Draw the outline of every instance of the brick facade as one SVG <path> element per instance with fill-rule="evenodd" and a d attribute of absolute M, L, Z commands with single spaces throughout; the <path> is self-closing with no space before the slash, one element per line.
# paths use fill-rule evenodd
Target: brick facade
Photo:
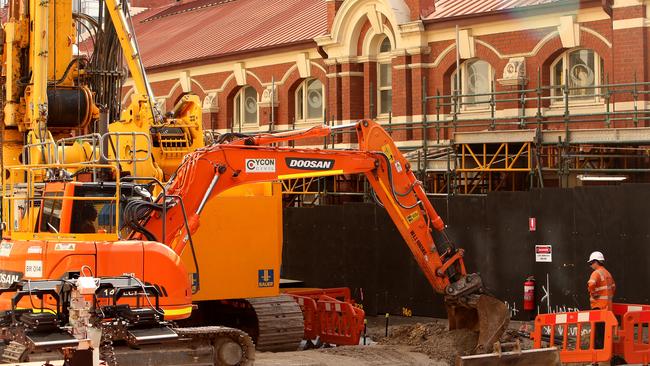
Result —
<path fill-rule="evenodd" d="M 488 62 L 494 71 L 495 79 L 499 79 L 512 56 L 524 55 L 528 82 L 522 86 L 508 86 L 493 80 L 496 92 L 515 91 L 520 87 L 531 89 L 538 88 L 538 80 L 544 85 L 551 84 L 550 65 L 565 52 L 573 48 L 583 48 L 595 51 L 602 59 L 603 80 L 612 84 L 647 80 L 649 59 L 647 17 L 646 5 L 642 3 L 621 7 L 614 6 L 611 19 L 596 1 L 574 12 L 578 21 L 579 44 L 568 48 L 563 45 L 557 26 L 543 26 L 520 30 L 507 30 L 508 26 L 498 26 L 509 21 L 507 12 L 500 18 L 491 18 L 495 32 L 490 32 L 490 22 L 486 23 L 482 17 L 465 17 L 457 22 L 471 33 L 480 28 L 472 38 L 473 57 Z M 425 92 L 429 95 L 452 93 L 450 78 L 456 67 L 455 39 L 453 32 L 456 22 L 452 18 L 441 23 L 418 20 L 434 9 L 420 0 L 406 2 L 419 14 L 414 22 L 421 25 L 420 38 L 435 39 L 438 33 L 446 33 L 448 38 L 428 42 L 420 47 L 394 45 L 391 55 L 393 92 L 392 115 L 398 120 L 407 122 L 422 119 L 422 83 L 426 80 Z M 358 36 L 339 41 L 354 52 L 341 57 L 328 55 L 329 45 L 317 46 L 318 39 L 304 51 L 319 56 L 310 59 L 310 77 L 319 79 L 325 87 L 327 120 L 344 121 L 377 115 L 377 75 L 376 50 L 364 55 L 368 38 L 379 37 L 370 19 L 366 17 L 349 26 L 358 28 Z M 277 105 L 274 118 L 276 125 L 290 125 L 295 118 L 294 91 L 302 79 L 295 62 L 269 63 L 268 65 L 245 69 L 247 85 L 254 87 L 260 97 L 273 80 L 277 86 Z M 217 91 L 218 107 L 204 123 L 206 128 L 222 130 L 232 128 L 232 99 L 241 86 L 237 84 L 232 71 L 194 74 L 194 67 L 179 65 L 176 70 L 189 72 L 193 92 L 204 98 L 207 93 Z M 151 70 L 155 95 L 166 97 L 167 108 L 171 108 L 175 99 L 182 93 L 177 77 L 159 81 L 155 70 Z M 393 40 L 400 37 L 400 24 L 392 24 L 389 16 L 379 13 L 386 34 Z M 342 17 L 342 1 L 328 1 L 328 22 L 330 27 L 335 26 L 334 17 Z M 267 125 L 271 119 L 270 108 L 264 107 L 260 111 L 260 126 Z M 436 108 L 435 101 L 429 101 L 426 108 L 430 115 Z M 630 100 L 630 95 L 616 97 L 619 102 Z M 588 13 L 585 22 L 579 22 L 582 13 Z M 247 63 L 247 56 L 243 55 L 237 62 Z M 269 60 L 273 60 L 273 51 L 266 51 Z M 546 12 L 559 18 L 550 7 Z M 503 103 L 500 107 L 511 108 L 512 104 Z M 282 47 L 278 47 L 277 53 L 286 52 Z M 256 57 L 255 51 L 249 57 Z M 534 17 L 545 16 L 537 13 Z"/>
<path fill-rule="evenodd" d="M 296 120 L 296 89 L 305 79 L 316 78 L 322 82 L 324 98 L 324 121 L 336 124 L 378 115 L 378 63 L 386 61 L 386 54 L 379 54 L 378 45 L 387 36 L 392 48 L 388 57 L 392 72 L 392 124 L 421 123 L 425 118 L 431 123 L 442 120 L 446 122 L 426 130 L 427 139 L 438 141 L 454 139 L 457 132 L 500 130 L 567 130 L 567 123 L 561 123 L 563 113 L 561 95 L 552 100 L 549 86 L 552 81 L 551 65 L 569 51 L 585 49 L 595 52 L 600 68 L 591 75 L 602 84 L 616 84 L 648 81 L 650 64 L 648 5 L 645 0 L 583 1 L 575 8 L 566 5 L 531 7 L 530 11 L 504 11 L 440 19 L 426 18 L 435 11 L 434 1 L 417 0 L 404 2 L 408 9 L 397 9 L 387 0 L 325 0 L 327 4 L 328 33 L 303 46 L 280 45 L 276 48 L 252 51 L 233 58 L 202 61 L 203 65 L 180 65 L 150 72 L 155 94 L 164 97 L 168 109 L 182 92 L 178 75 L 189 75 L 191 90 L 202 98 L 213 97 L 214 101 L 205 110 L 203 121 L 205 128 L 222 132 L 239 129 L 233 123 L 233 98 L 243 86 L 232 66 L 237 63 L 243 66 L 245 84 L 256 89 L 259 103 L 265 91 L 275 84 L 277 100 L 271 109 L 269 102 L 259 107 L 259 126 L 243 132 L 266 131 L 272 118 L 275 130 L 298 128 L 323 122 L 313 120 L 306 124 Z M 451 75 L 457 70 L 456 29 L 458 25 L 461 63 L 475 58 L 487 62 L 493 70 L 494 110 L 477 110 L 461 108 L 455 118 L 484 120 L 490 116 L 506 116 L 497 122 L 455 123 L 451 98 L 430 99 L 423 105 L 423 96 L 448 95 L 452 93 Z M 587 103 L 578 103 L 570 110 L 606 110 L 606 103 L 618 111 L 637 109 L 647 110 L 647 95 L 630 92 L 628 87 L 626 93 L 603 88 L 598 90 L 602 96 Z M 395 128 L 393 136 L 406 147 L 423 138 L 423 128 Z M 605 127 L 604 118 L 595 119 L 576 117 L 571 120 L 571 129 L 599 129 Z M 523 58 L 526 73 L 518 80 L 507 82 L 504 72 L 512 62 Z M 607 127 L 649 127 L 648 120 L 629 117 L 607 121 Z M 337 137 L 336 143 L 346 144 L 355 143 L 349 135 Z M 387 116 L 379 116 L 379 120 L 387 123 Z M 646 86 L 639 86 L 637 91 L 647 90 Z M 525 121 L 518 118 L 523 112 Z"/>

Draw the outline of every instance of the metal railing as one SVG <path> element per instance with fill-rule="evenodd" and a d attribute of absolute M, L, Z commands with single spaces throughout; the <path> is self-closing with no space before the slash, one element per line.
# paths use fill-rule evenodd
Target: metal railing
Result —
<path fill-rule="evenodd" d="M 642 148 L 633 146 L 645 143 L 650 144 L 650 134 L 633 143 L 632 151 L 613 153 L 606 150 L 630 144 L 629 142 L 613 140 L 588 143 L 593 152 L 580 152 L 585 143 L 572 137 L 573 132 L 587 129 L 606 130 L 610 129 L 650 127 L 650 82 L 633 82 L 613 84 L 607 82 L 586 86 L 571 86 L 567 77 L 562 85 L 542 85 L 542 75 L 538 73 L 537 87 L 513 86 L 513 90 L 502 90 L 479 94 L 441 93 L 439 89 L 429 96 L 427 92 L 427 79 L 422 82 L 421 121 L 399 122 L 391 114 L 381 121 L 388 132 L 399 138 L 419 142 L 402 148 L 423 181 L 437 193 L 443 194 L 468 193 L 476 191 L 483 193 L 508 186 L 512 189 L 527 189 L 534 186 L 544 187 L 544 173 L 556 173 L 559 177 L 580 172 L 625 173 L 647 173 L 650 169 L 643 167 L 629 167 L 628 161 L 638 162 L 648 154 Z M 507 154 L 507 142 L 492 142 L 483 157 L 471 156 L 473 146 L 455 141 L 456 132 L 529 131 L 534 135 L 527 141 L 510 144 L 519 153 L 512 157 Z M 344 143 L 355 143 L 354 131 L 336 131 L 324 139 L 323 148 L 335 148 Z M 544 140 L 539 135 L 546 131 L 562 132 L 558 140 Z M 374 107 L 374 93 L 371 89 L 367 100 L 371 103 L 370 112 Z M 512 164 L 517 157 L 525 163 L 519 166 Z M 505 172 L 513 181 L 508 184 L 502 176 Z M 485 188 L 477 189 L 479 180 L 485 183 Z M 504 162 L 503 166 L 495 167 L 494 162 Z M 617 167 L 617 159 L 625 159 Z M 327 124 L 336 125 L 331 119 Z M 468 162 L 477 164 L 468 167 Z M 360 196 L 366 192 L 357 192 Z M 431 168 L 432 161 L 436 167 Z"/>
<path fill-rule="evenodd" d="M 91 203 L 107 202 L 115 206 L 112 216 L 113 221 L 109 225 L 113 231 L 101 233 L 106 238 L 119 238 L 120 234 L 118 225 L 120 218 L 119 202 L 120 198 L 120 182 L 115 182 L 115 194 L 109 196 L 105 195 L 89 196 L 67 196 L 68 191 L 58 190 L 60 191 L 45 192 L 45 182 L 50 181 L 56 178 L 63 181 L 73 181 L 75 176 L 66 172 L 85 170 L 110 170 L 117 176 L 119 169 L 116 164 L 76 164 L 49 164 L 9 166 L 5 166 L 2 175 L 2 215 L 3 231 L 12 238 L 29 240 L 34 238 L 61 237 L 73 238 L 80 233 L 67 231 L 59 233 L 57 228 L 52 228 L 54 232 L 35 232 L 35 226 L 38 220 L 43 200 L 56 201 L 87 201 Z M 61 194 L 47 195 L 55 192 Z M 61 223 L 64 218 L 59 217 Z"/>

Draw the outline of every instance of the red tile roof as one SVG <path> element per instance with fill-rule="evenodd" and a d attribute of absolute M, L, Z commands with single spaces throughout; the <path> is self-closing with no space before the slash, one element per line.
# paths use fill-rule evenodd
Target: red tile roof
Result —
<path fill-rule="evenodd" d="M 428 20 L 448 18 L 471 15 L 504 11 L 520 8 L 534 6 L 551 4 L 553 3 L 566 2 L 566 0 L 437 0 L 435 4 L 435 11 L 426 18 Z"/>
<path fill-rule="evenodd" d="M 133 22 L 140 50 L 146 67 L 158 67 L 205 59 L 253 50 L 304 42 L 327 33 L 327 15 L 326 2 L 322 0 L 195 0 L 142 12 L 133 18 Z"/>

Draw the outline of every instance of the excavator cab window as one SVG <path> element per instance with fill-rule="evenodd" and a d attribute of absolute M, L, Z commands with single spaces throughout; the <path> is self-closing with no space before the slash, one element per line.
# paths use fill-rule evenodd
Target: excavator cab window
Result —
<path fill-rule="evenodd" d="M 63 191 L 51 191 L 44 193 L 44 198 L 42 202 L 42 211 L 40 223 L 40 231 L 44 232 L 59 233 L 60 229 L 63 200 L 59 199 L 47 198 L 50 197 L 62 197 L 64 193 Z"/>
<path fill-rule="evenodd" d="M 40 218 L 37 228 L 40 233 L 67 233 L 76 234 L 115 233 L 118 226 L 118 216 L 116 211 L 115 190 L 115 184 L 106 184 L 70 182 L 66 183 L 52 183 L 46 187 L 42 197 Z"/>
<path fill-rule="evenodd" d="M 115 201 L 109 199 L 115 197 L 115 186 L 100 185 L 93 183 L 89 183 L 75 186 L 74 193 L 74 197 L 87 198 L 99 198 L 104 197 L 109 198 L 106 200 L 99 200 L 75 199 L 72 207 L 70 233 L 76 233 L 88 234 L 97 233 L 110 233 L 116 231 L 117 223 L 116 221 L 117 217 Z"/>

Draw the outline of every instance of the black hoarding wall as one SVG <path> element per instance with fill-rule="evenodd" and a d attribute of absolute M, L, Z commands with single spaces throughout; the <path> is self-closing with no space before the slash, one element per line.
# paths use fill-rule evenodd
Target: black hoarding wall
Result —
<path fill-rule="evenodd" d="M 618 186 L 534 190 L 530 192 L 498 192 L 483 196 L 461 196 L 431 200 L 447 224 L 449 236 L 457 246 L 466 249 L 467 270 L 480 272 L 488 289 L 497 297 L 507 302 L 514 317 L 520 319 L 530 317 L 523 310 L 523 281 L 532 274 L 536 280 L 536 305 L 540 312 L 568 311 L 588 308 L 586 282 L 591 271 L 586 262 L 591 251 L 600 250 L 605 253 L 607 266 L 617 282 L 616 302 L 650 303 L 648 256 L 650 252 L 650 185 L 624 185 Z M 308 287 L 350 287 L 356 299 L 362 303 L 369 314 L 385 313 L 401 314 L 404 309 L 412 311 L 413 315 L 444 316 L 442 297 L 433 292 L 384 209 L 372 204 L 347 204 L 339 206 L 325 206 L 310 208 L 287 208 L 284 212 L 284 239 L 282 277 L 303 280 Z M 536 245 L 551 245 L 551 262 L 537 262 Z M 535 218 L 535 231 L 530 231 L 529 218 Z"/>

